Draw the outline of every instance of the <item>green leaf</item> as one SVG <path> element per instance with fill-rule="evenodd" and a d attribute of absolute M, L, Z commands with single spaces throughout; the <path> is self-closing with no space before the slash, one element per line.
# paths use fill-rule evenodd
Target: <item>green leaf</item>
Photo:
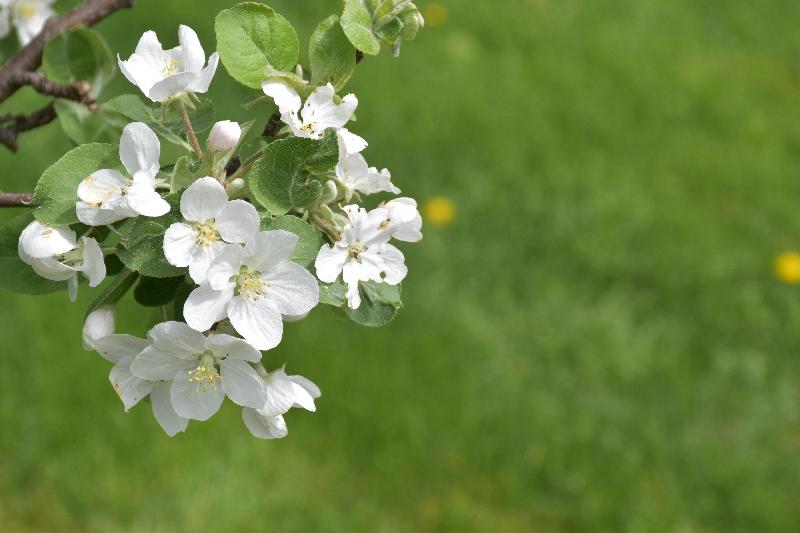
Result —
<path fill-rule="evenodd" d="M 104 306 L 114 305 L 123 297 L 138 278 L 138 274 L 126 269 L 122 269 L 117 275 L 113 281 L 108 285 L 104 289 L 96 298 L 87 311 L 85 315 L 86 317 L 93 311 Z"/>
<path fill-rule="evenodd" d="M 282 71 L 291 71 L 299 59 L 299 40 L 293 27 L 286 19 L 264 4 L 247 2 L 222 11 L 217 16 L 215 23 L 217 46 L 221 61 L 231 76 L 245 86 L 258 89 L 267 78 L 267 66 Z"/>
<path fill-rule="evenodd" d="M 320 233 L 310 224 L 297 217 L 289 215 L 285 215 L 270 219 L 262 220 L 261 230 L 263 231 L 283 229 L 291 232 L 299 237 L 297 245 L 289 259 L 304 266 L 308 266 L 314 262 L 322 245 L 322 238 Z"/>
<path fill-rule="evenodd" d="M 314 204 L 322 194 L 322 183 L 317 175 L 332 170 L 338 161 L 338 144 L 335 130 L 329 129 L 322 140 L 317 140 L 293 137 L 273 142 L 264 150 L 264 155 L 254 166 L 248 176 L 250 188 L 256 200 L 274 215 L 283 215 L 293 208 L 303 208 Z"/>
<path fill-rule="evenodd" d="M 400 285 L 395 286 L 370 281 L 359 283 L 359 289 L 362 301 L 358 309 L 343 308 L 345 312 L 351 320 L 361 325 L 369 327 L 381 327 L 391 322 L 402 306 L 400 298 Z"/>
<path fill-rule="evenodd" d="M 42 59 L 42 66 L 46 75 L 50 80 L 62 83 L 70 83 L 77 80 L 87 81 L 91 86 L 90 96 L 97 97 L 105 85 L 113 76 L 117 67 L 111 50 L 103 37 L 93 30 L 86 28 L 79 28 L 60 35 L 49 41 L 45 46 Z"/>
<path fill-rule="evenodd" d="M 173 300 L 178 289 L 184 282 L 186 276 L 175 276 L 177 277 L 161 278 L 141 277 L 139 282 L 134 290 L 134 298 L 140 304 L 146 307 L 156 307 L 167 304 Z"/>
<path fill-rule="evenodd" d="M 166 259 L 163 252 L 164 233 L 170 225 L 181 220 L 179 209 L 180 194 L 171 194 L 164 199 L 173 207 L 167 215 L 155 218 L 138 217 L 130 231 L 127 241 L 124 246 L 117 247 L 117 255 L 126 267 L 145 276 L 156 278 L 167 278 L 185 275 L 188 269 L 172 266 Z"/>
<path fill-rule="evenodd" d="M 157 112 L 136 95 L 129 94 L 116 97 L 103 104 L 103 108 L 116 112 L 133 121 L 146 123 L 154 132 L 165 140 L 192 152 L 193 150 L 186 138 L 185 129 L 179 112 L 174 106 L 167 111 L 166 116 L 162 116 L 161 111 Z M 189 118 L 196 133 L 202 132 L 210 128 L 214 121 L 214 107 L 212 102 L 204 97 L 194 109 L 188 108 Z"/>
<path fill-rule="evenodd" d="M 377 55 L 380 51 L 380 42 L 373 33 L 372 28 L 372 17 L 363 0 L 345 0 L 345 6 L 340 23 L 345 34 L 355 48 L 369 55 Z"/>
<path fill-rule="evenodd" d="M 320 23 L 311 37 L 309 47 L 309 53 L 312 76 L 312 84 L 323 85 L 329 82 L 333 84 L 337 91 L 345 85 L 352 75 L 356 65 L 355 60 L 355 50 L 340 26 L 338 17 L 333 15 Z"/>
<path fill-rule="evenodd" d="M 177 289 L 174 296 L 175 298 L 173 306 L 173 311 L 174 319 L 180 321 L 185 321 L 183 313 L 184 304 L 195 287 L 195 284 L 184 281 Z"/>
<path fill-rule="evenodd" d="M 95 143 L 82 145 L 70 151 L 45 171 L 36 186 L 34 197 L 34 215 L 42 223 L 55 226 L 72 224 L 79 222 L 76 213 L 77 189 L 81 181 L 96 171 L 103 169 L 121 169 L 117 145 Z"/>
<path fill-rule="evenodd" d="M 320 295 L 320 303 L 333 306 L 338 308 L 344 306 L 346 302 L 346 292 L 347 288 L 343 281 L 340 279 L 331 284 L 319 283 Z"/>
<path fill-rule="evenodd" d="M 91 111 L 83 104 L 68 100 L 56 99 L 54 105 L 62 130 L 76 145 L 98 142 L 114 143 L 119 140 L 122 130 L 129 121 L 123 116 L 118 113 L 110 111 L 103 111 L 95 112 Z"/>
<path fill-rule="evenodd" d="M 172 172 L 170 192 L 173 193 L 179 192 L 187 187 L 195 181 L 195 176 L 189 165 L 189 156 L 181 156 L 176 162 Z"/>
<path fill-rule="evenodd" d="M 0 288 L 13 292 L 28 294 L 45 294 L 67 289 L 67 282 L 56 282 L 45 279 L 37 275 L 31 267 L 20 260 L 18 253 L 18 243 L 20 235 L 27 225 L 35 219 L 30 211 L 11 220 L 0 228 Z"/>

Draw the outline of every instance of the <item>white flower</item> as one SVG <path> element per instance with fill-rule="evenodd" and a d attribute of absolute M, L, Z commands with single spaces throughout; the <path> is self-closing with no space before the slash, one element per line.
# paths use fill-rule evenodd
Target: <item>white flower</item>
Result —
<path fill-rule="evenodd" d="M 374 167 L 369 167 L 367 162 L 360 153 L 341 156 L 335 170 L 337 178 L 346 188 L 346 200 L 350 200 L 353 190 L 367 194 L 372 194 L 380 192 L 390 192 L 398 195 L 401 191 L 391 183 L 391 175 L 388 169 L 378 170 Z"/>
<path fill-rule="evenodd" d="M 206 57 L 196 33 L 189 27 L 183 25 L 179 27 L 179 46 L 165 52 L 154 31 L 144 32 L 133 54 L 126 62 L 118 58 L 119 68 L 128 80 L 139 87 L 146 96 L 155 102 L 163 102 L 186 93 L 206 93 L 217 69 L 219 57 L 215 51 L 209 58 L 208 65 L 204 68 Z"/>
<path fill-rule="evenodd" d="M 401 241 L 410 242 L 419 242 L 422 238 L 421 228 L 422 226 L 422 218 L 417 208 L 417 204 L 414 199 L 406 197 L 402 197 L 391 200 L 382 206 L 389 211 L 389 218 L 387 219 L 394 229 L 392 237 Z"/>
<path fill-rule="evenodd" d="M 207 140 L 207 145 L 212 152 L 226 152 L 235 148 L 240 140 L 242 132 L 240 125 L 236 122 L 227 120 L 215 123 L 212 128 Z"/>
<path fill-rule="evenodd" d="M 153 343 L 136 356 L 131 366 L 131 372 L 137 377 L 153 381 L 171 379 L 170 396 L 173 408 L 181 417 L 198 420 L 207 420 L 218 411 L 226 395 L 236 404 L 246 407 L 262 407 L 266 400 L 260 377 L 248 362 L 259 363 L 261 356 L 260 352 L 243 340 L 224 334 L 205 336 L 181 322 L 166 322 L 154 326 L 147 334 Z"/>
<path fill-rule="evenodd" d="M 171 382 L 146 380 L 133 375 L 130 370 L 131 364 L 137 356 L 151 344 L 150 340 L 137 338 L 129 335 L 110 335 L 95 341 L 95 350 L 102 356 L 115 364 L 109 376 L 110 382 L 122 401 L 126 412 L 149 394 L 151 398 L 152 411 L 157 421 L 169 436 L 185 431 L 188 425 L 188 419 L 177 414 L 172 406 L 170 395 Z"/>
<path fill-rule="evenodd" d="M 47 19 L 56 14 L 51 7 L 55 0 L 0 0 L 0 38 L 5 37 L 9 32 L 12 24 L 16 29 L 20 43 L 24 46 L 41 32 Z"/>
<path fill-rule="evenodd" d="M 359 281 L 372 281 L 394 285 L 398 284 L 408 275 L 402 252 L 388 242 L 395 228 L 387 221 L 391 219 L 387 208 L 378 208 L 368 212 L 355 204 L 344 208 L 349 221 L 344 227 L 341 239 L 333 245 L 326 244 L 321 248 L 315 263 L 318 278 L 323 282 L 330 283 L 335 282 L 341 272 L 348 287 L 347 292 L 348 307 L 355 309 L 360 306 L 361 300 L 358 285 Z"/>
<path fill-rule="evenodd" d="M 265 377 L 263 383 L 267 397 L 267 401 L 264 407 L 260 409 L 244 408 L 242 414 L 244 423 L 253 436 L 263 439 L 284 438 L 288 432 L 283 415 L 294 407 L 300 407 L 312 412 L 316 410 L 314 399 L 319 398 L 321 394 L 319 388 L 312 382 L 302 376 L 287 376 L 283 367 Z"/>
<path fill-rule="evenodd" d="M 296 316 L 308 312 L 319 303 L 319 287 L 314 277 L 303 267 L 288 260 L 298 241 L 298 236 L 283 229 L 257 233 L 245 246 L 229 245 L 211 266 L 208 273 L 208 283 L 194 290 L 190 295 L 184 307 L 184 317 L 190 326 L 199 331 L 207 331 L 215 322 L 228 318 L 237 332 L 258 350 L 268 350 L 278 345 L 282 337 L 283 327 L 282 315 Z"/>
<path fill-rule="evenodd" d="M 218 181 L 210 177 L 204 177 L 191 184 L 182 195 L 180 205 L 181 213 L 186 222 L 172 224 L 165 233 L 163 247 L 165 255 L 170 264 L 179 267 L 189 267 L 190 275 L 197 284 L 205 283 L 209 266 L 224 249 L 227 243 L 245 244 L 258 231 L 260 222 L 255 206 L 243 200 L 229 201 L 224 188 Z"/>
<path fill-rule="evenodd" d="M 94 350 L 95 342 L 100 339 L 113 334 L 115 329 L 115 316 L 114 309 L 108 305 L 94 310 L 86 317 L 83 328 L 82 333 L 83 346 L 85 350 L 90 351 Z"/>
<path fill-rule="evenodd" d="M 161 216 L 169 212 L 171 206 L 155 191 L 155 178 L 160 166 L 160 143 L 155 133 L 145 123 L 130 123 L 124 129 L 121 137 L 119 150 L 120 160 L 131 178 L 126 177 L 118 171 L 109 169 L 98 170 L 83 180 L 78 188 L 78 196 L 80 200 L 76 203 L 76 211 L 78 218 L 82 223 L 93 226 L 107 225 L 129 217 L 140 215 L 151 217 Z"/>
<path fill-rule="evenodd" d="M 89 281 L 90 287 L 95 287 L 103 281 L 106 275 L 106 269 L 103 253 L 95 239 L 83 236 L 79 245 L 76 239 L 76 233 L 67 227 L 51 227 L 43 225 L 37 221 L 33 221 L 21 233 L 18 244 L 18 253 L 21 260 L 32 267 L 35 272 L 40 276 L 53 281 L 67 281 L 70 300 L 74 302 L 77 296 L 78 282 L 78 272 L 82 272 Z"/>
<path fill-rule="evenodd" d="M 344 148 L 343 152 L 354 153 L 362 151 L 367 145 L 366 141 L 342 127 L 351 119 L 359 102 L 354 94 L 349 94 L 341 99 L 340 104 L 334 101 L 335 92 L 333 87 L 330 83 L 324 86 L 317 87 L 311 94 L 303 106 L 299 94 L 286 82 L 278 78 L 273 78 L 263 83 L 262 88 L 265 94 L 273 98 L 281 114 L 281 120 L 288 125 L 295 136 L 314 139 L 321 139 L 328 128 L 345 129 L 339 133 L 340 148 Z"/>

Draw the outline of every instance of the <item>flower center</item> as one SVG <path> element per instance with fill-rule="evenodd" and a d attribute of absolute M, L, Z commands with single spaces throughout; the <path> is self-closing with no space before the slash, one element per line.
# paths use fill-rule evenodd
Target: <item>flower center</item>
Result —
<path fill-rule="evenodd" d="M 205 392 L 209 390 L 216 390 L 223 378 L 218 371 L 215 365 L 215 357 L 211 354 L 207 352 L 201 357 L 199 366 L 192 370 L 188 370 L 188 382 L 195 384 L 195 390 Z"/>
<path fill-rule="evenodd" d="M 270 284 L 262 278 L 260 272 L 251 272 L 246 266 L 242 266 L 238 275 L 234 276 L 233 280 L 236 284 L 235 292 L 242 297 L 251 300 L 257 300 L 266 296 L 267 289 L 270 287 Z"/>
<path fill-rule="evenodd" d="M 207 246 L 213 244 L 221 239 L 220 233 L 215 227 L 212 219 L 204 223 L 194 225 L 197 232 L 196 242 L 201 245 Z"/>
<path fill-rule="evenodd" d="M 173 58 L 165 62 L 163 69 L 163 76 L 171 76 L 175 74 L 177 70 L 177 60 Z"/>
<path fill-rule="evenodd" d="M 38 9 L 35 4 L 27 3 L 20 3 L 15 6 L 15 12 L 18 18 L 25 20 L 28 20 L 36 16 Z"/>
<path fill-rule="evenodd" d="M 348 246 L 348 252 L 351 257 L 356 260 L 360 260 L 360 255 L 368 249 L 365 246 L 359 242 L 354 242 Z"/>

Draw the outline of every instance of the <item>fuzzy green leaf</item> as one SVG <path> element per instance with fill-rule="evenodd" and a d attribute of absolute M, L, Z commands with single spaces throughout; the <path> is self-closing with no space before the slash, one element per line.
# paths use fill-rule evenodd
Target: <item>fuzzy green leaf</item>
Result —
<path fill-rule="evenodd" d="M 293 233 L 299 237 L 298 243 L 289 259 L 297 263 L 307 267 L 314 262 L 322 245 L 322 239 L 321 235 L 312 225 L 297 217 L 289 215 L 285 215 L 262 221 L 261 230 L 264 231 L 281 229 L 289 231 Z"/>
<path fill-rule="evenodd" d="M 345 0 L 345 5 L 340 24 L 345 34 L 354 47 L 366 54 L 371 55 L 377 55 L 380 51 L 380 42 L 373 33 L 372 28 L 372 18 L 370 13 L 363 0 Z"/>
<path fill-rule="evenodd" d="M 164 233 L 170 225 L 181 220 L 179 208 L 180 194 L 171 194 L 164 199 L 172 206 L 171 212 L 161 217 L 153 218 L 139 217 L 130 230 L 126 245 L 118 247 L 117 254 L 125 266 L 131 270 L 152 278 L 165 278 L 181 276 L 186 273 L 187 268 L 179 268 L 169 264 L 164 255 L 163 250 Z"/>
<path fill-rule="evenodd" d="M 355 60 L 355 50 L 340 26 L 338 17 L 334 15 L 320 23 L 311 37 L 309 47 L 309 54 L 312 76 L 312 84 L 323 85 L 330 82 L 338 91 L 345 85 L 352 75 L 356 65 Z"/>
<path fill-rule="evenodd" d="M 401 291 L 399 285 L 395 286 L 370 281 L 360 283 L 359 288 L 362 301 L 358 309 L 343 308 L 350 319 L 361 325 L 369 327 L 382 327 L 392 321 L 402 306 L 400 296 Z"/>
<path fill-rule="evenodd" d="M 50 80 L 62 83 L 70 83 L 77 80 L 81 80 L 90 84 L 91 88 L 90 95 L 94 97 L 98 96 L 105 85 L 114 75 L 116 68 L 116 63 L 110 48 L 103 37 L 98 33 L 88 28 L 79 28 L 62 34 L 49 41 L 45 46 L 42 58 L 42 66 L 45 73 Z"/>
<path fill-rule="evenodd" d="M 167 304 L 173 300 L 178 289 L 184 282 L 186 276 L 175 276 L 177 277 L 161 278 L 141 277 L 134 290 L 134 297 L 137 302 L 143 306 L 148 307 L 156 307 Z"/>

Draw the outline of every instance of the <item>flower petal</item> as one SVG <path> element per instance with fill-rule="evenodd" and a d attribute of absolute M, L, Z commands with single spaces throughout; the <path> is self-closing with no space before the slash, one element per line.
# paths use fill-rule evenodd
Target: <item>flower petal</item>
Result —
<path fill-rule="evenodd" d="M 166 433 L 171 437 L 180 432 L 184 432 L 188 425 L 188 419 L 184 418 L 177 414 L 172 406 L 170 395 L 171 381 L 161 381 L 156 384 L 150 393 L 153 414 L 159 424 Z"/>
<path fill-rule="evenodd" d="M 232 286 L 231 277 L 238 273 L 242 265 L 242 260 L 245 253 L 244 248 L 238 245 L 228 245 L 224 249 L 216 258 L 214 262 L 210 267 L 207 274 L 208 282 L 212 289 L 217 290 L 223 290 Z"/>
<path fill-rule="evenodd" d="M 128 356 L 115 365 L 110 372 L 109 379 L 114 389 L 122 401 L 126 412 L 138 403 L 150 393 L 154 386 L 155 382 L 142 379 L 132 374 L 130 368 L 133 357 Z"/>
<path fill-rule="evenodd" d="M 104 358 L 116 364 L 123 359 L 129 357 L 135 357 L 151 344 L 150 339 L 143 339 L 123 334 L 114 334 L 94 340 L 94 350 Z"/>
<path fill-rule="evenodd" d="M 208 65 L 200 71 L 200 72 L 190 83 L 188 87 L 189 91 L 197 93 L 206 93 L 215 74 L 218 67 L 219 59 L 219 54 L 215 51 L 209 58 Z"/>
<path fill-rule="evenodd" d="M 169 321 L 163 323 L 157 324 L 148 331 L 148 336 L 156 347 L 161 350 L 173 353 L 177 357 L 185 359 L 190 359 L 205 351 L 205 343 L 206 339 L 204 335 L 194 330 L 184 323 L 175 321 Z"/>
<path fill-rule="evenodd" d="M 312 397 L 306 389 L 296 383 L 288 377 L 283 369 L 277 369 L 264 380 L 264 387 L 266 394 L 266 401 L 263 406 L 257 411 L 264 416 L 275 416 L 284 414 L 290 410 L 294 405 L 298 405 L 310 411 L 315 411 L 315 405 Z"/>
<path fill-rule="evenodd" d="M 307 124 L 314 124 L 317 131 L 322 132 L 328 128 L 341 128 L 351 119 L 358 104 L 357 98 L 351 94 L 344 97 L 339 105 L 334 102 L 334 96 L 335 92 L 333 87 L 330 83 L 316 89 L 306 101 L 302 111 L 303 122 Z"/>
<path fill-rule="evenodd" d="M 321 396 L 321 392 L 318 386 L 310 380 L 302 376 L 298 375 L 292 375 L 288 378 L 306 390 L 313 399 L 317 399 Z"/>
<path fill-rule="evenodd" d="M 207 285 L 203 285 L 193 290 L 185 303 L 183 312 L 187 324 L 197 331 L 207 331 L 215 323 L 225 318 L 228 303 L 233 296 L 233 287 L 232 285 L 220 291 L 216 291 Z"/>
<path fill-rule="evenodd" d="M 190 72 L 199 72 L 203 67 L 205 63 L 205 53 L 197 35 L 193 29 L 185 25 L 180 25 L 178 31 L 183 70 Z"/>
<path fill-rule="evenodd" d="M 259 414 L 256 410 L 248 408 L 243 408 L 242 413 L 243 420 L 250 433 L 255 437 L 261 439 L 277 439 L 285 437 L 288 432 L 283 416 L 269 417 L 265 417 Z"/>
<path fill-rule="evenodd" d="M 283 80 L 278 78 L 274 78 L 262 83 L 262 91 L 268 96 L 272 97 L 281 114 L 292 113 L 296 113 L 300 111 L 302 105 L 302 101 L 296 90 Z"/>
<path fill-rule="evenodd" d="M 220 408 L 225 396 L 222 387 L 215 385 L 203 386 L 190 381 L 186 372 L 182 371 L 176 374 L 171 386 L 170 395 L 172 405 L 178 415 L 185 418 L 203 421 L 212 417 Z"/>
<path fill-rule="evenodd" d="M 243 200 L 234 200 L 227 203 L 220 213 L 217 216 L 214 224 L 221 236 L 226 242 L 231 243 L 244 244 L 249 240 L 258 232 L 260 221 L 258 213 L 255 207 L 251 204 Z"/>
<path fill-rule="evenodd" d="M 29 257 L 34 258 L 48 258 L 55 255 L 63 254 L 77 248 L 76 233 L 67 226 L 58 227 L 46 226 L 35 220 L 34 219 L 22 232 L 19 238 L 19 242 L 22 248 Z"/>
<path fill-rule="evenodd" d="M 211 177 L 203 177 L 192 183 L 184 192 L 181 197 L 180 204 L 180 211 L 184 218 L 190 221 L 204 223 L 217 217 L 226 206 L 228 202 L 228 198 L 224 188 L 217 180 Z"/>
<path fill-rule="evenodd" d="M 79 184 L 77 193 L 80 200 L 94 204 L 99 204 L 111 201 L 120 197 L 122 189 L 125 184 L 125 176 L 116 170 L 104 169 L 93 173 L 86 178 Z"/>
<path fill-rule="evenodd" d="M 200 245 L 196 247 L 190 261 L 189 269 L 190 275 L 194 282 L 200 285 L 206 282 L 209 269 L 211 265 L 222 253 L 226 247 L 225 243 L 221 241 L 217 241 L 206 245 Z"/>
<path fill-rule="evenodd" d="M 104 255 L 96 240 L 89 237 L 82 237 L 84 247 L 83 254 L 83 263 L 81 268 L 84 275 L 89 281 L 89 287 L 97 287 L 106 277 L 106 266 L 104 260 Z"/>
<path fill-rule="evenodd" d="M 171 208 L 170 204 L 161 197 L 150 184 L 144 182 L 134 183 L 129 189 L 128 187 L 126 198 L 128 205 L 137 213 L 147 217 L 158 217 L 167 214 Z"/>
<path fill-rule="evenodd" d="M 159 170 L 160 148 L 160 143 L 157 136 L 146 124 L 138 122 L 128 124 L 124 129 L 120 141 L 119 155 L 122 162 L 131 177 L 142 170 L 154 177 Z"/>
<path fill-rule="evenodd" d="M 245 248 L 247 256 L 242 262 L 252 269 L 263 271 L 288 259 L 294 250 L 299 240 L 298 236 L 289 231 L 283 230 L 273 230 L 257 233 L 249 240 Z"/>
<path fill-rule="evenodd" d="M 267 296 L 283 315 L 295 316 L 307 313 L 319 303 L 319 286 L 315 278 L 304 267 L 289 261 L 284 261 L 269 269 L 262 272 L 262 279 L 266 280 L 269 284 Z"/>
<path fill-rule="evenodd" d="M 193 252 L 196 247 L 198 233 L 196 229 L 188 224 L 180 223 L 173 223 L 166 231 L 164 237 L 163 250 L 166 258 L 169 263 L 177 267 L 185 267 L 189 266 Z"/>
<path fill-rule="evenodd" d="M 197 366 L 197 359 L 188 359 L 177 357 L 174 353 L 159 349 L 154 346 L 149 346 L 139 353 L 135 358 L 131 364 L 130 370 L 134 376 L 153 381 L 172 379 L 179 372 L 185 372 Z"/>
<path fill-rule="evenodd" d="M 348 253 L 346 249 L 339 246 L 332 247 L 328 244 L 324 244 L 321 248 L 315 261 L 315 266 L 317 277 L 322 281 L 328 283 L 334 282 L 342 272 L 343 268 L 348 257 Z"/>
<path fill-rule="evenodd" d="M 187 91 L 192 83 L 198 75 L 192 72 L 180 72 L 155 83 L 150 89 L 147 95 L 153 102 L 163 102 L 171 98 Z"/>
<path fill-rule="evenodd" d="M 283 331 L 283 325 L 280 312 L 265 299 L 250 300 L 235 296 L 229 303 L 227 313 L 233 327 L 254 347 L 259 350 L 270 350 L 280 343 Z"/>
<path fill-rule="evenodd" d="M 215 334 L 206 338 L 206 348 L 210 350 L 218 358 L 226 358 L 256 363 L 261 360 L 261 353 L 251 345 L 242 339 L 225 334 Z"/>
<path fill-rule="evenodd" d="M 258 409 L 263 407 L 266 401 L 266 395 L 261 378 L 247 362 L 234 359 L 225 359 L 220 362 L 220 366 L 222 378 L 222 387 L 228 397 L 235 403 L 244 407 L 249 407 Z"/>

